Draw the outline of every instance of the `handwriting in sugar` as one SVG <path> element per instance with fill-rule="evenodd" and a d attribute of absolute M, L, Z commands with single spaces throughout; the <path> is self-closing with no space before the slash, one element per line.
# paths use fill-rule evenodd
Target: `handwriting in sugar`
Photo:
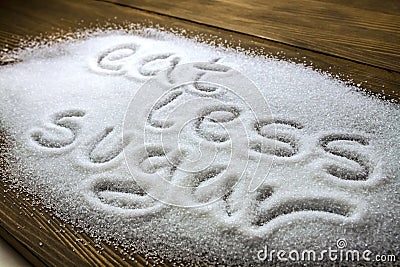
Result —
<path fill-rule="evenodd" d="M 361 134 L 337 132 L 314 134 L 315 143 L 305 145 L 304 139 L 308 133 L 306 125 L 295 119 L 290 119 L 280 116 L 266 117 L 248 116 L 253 110 L 234 93 L 225 87 L 202 80 L 209 73 L 229 73 L 229 68 L 216 63 L 218 59 L 211 60 L 207 63 L 197 63 L 191 65 L 195 74 L 191 83 L 177 84 L 177 68 L 180 58 L 173 53 L 155 54 L 141 58 L 137 52 L 140 46 L 136 44 L 123 44 L 111 48 L 101 53 L 92 69 L 99 73 L 110 75 L 123 75 L 140 80 L 147 79 L 163 72 L 172 89 L 165 92 L 152 106 L 146 117 L 141 118 L 146 122 L 145 130 L 155 135 L 160 134 L 167 140 L 180 139 L 171 130 L 177 122 L 174 118 L 193 112 L 180 126 L 179 133 L 183 132 L 197 142 L 199 149 L 182 149 L 179 143 L 175 147 L 167 146 L 163 143 L 144 144 L 136 151 L 137 171 L 143 175 L 157 175 L 170 183 L 189 189 L 184 192 L 196 204 L 219 203 L 220 210 L 209 212 L 220 219 L 220 223 L 243 220 L 244 210 L 252 206 L 254 210 L 252 217 L 242 229 L 251 234 L 270 230 L 270 222 L 297 212 L 307 212 L 310 216 L 329 215 L 333 219 L 343 219 L 357 217 L 363 203 L 352 200 L 338 189 L 337 194 L 328 193 L 311 195 L 307 198 L 287 199 L 280 200 L 275 192 L 289 189 L 284 183 L 269 183 L 268 175 L 264 172 L 265 180 L 254 190 L 248 191 L 246 187 L 235 186 L 240 177 L 225 174 L 231 164 L 236 164 L 241 160 L 254 161 L 256 157 L 260 165 L 270 164 L 271 160 L 279 164 L 299 162 L 321 161 L 320 168 L 326 180 L 334 181 L 349 182 L 349 186 L 368 183 L 373 167 L 371 156 L 365 151 L 373 151 L 368 138 Z M 123 129 L 119 126 L 105 126 L 102 131 L 92 134 L 91 140 L 82 147 L 76 145 L 80 133 L 89 131 L 82 122 L 87 113 L 82 110 L 65 110 L 54 114 L 49 114 L 49 122 L 31 131 L 30 135 L 32 143 L 35 147 L 49 153 L 78 149 L 82 154 L 80 160 L 85 159 L 91 168 L 103 167 L 109 165 L 113 168 L 122 164 L 124 148 L 134 144 L 121 139 Z M 96 179 L 92 187 L 96 197 L 103 205 L 125 211 L 134 216 L 144 216 L 155 215 L 167 206 L 155 200 L 133 179 L 128 182 L 124 179 L 108 176 Z M 203 168 L 190 171 L 185 170 L 187 162 L 192 162 L 202 154 L 207 155 L 208 151 L 198 151 L 204 149 L 231 150 L 237 140 L 241 143 L 248 145 L 240 157 L 231 158 L 227 161 L 211 162 Z M 191 111 L 183 104 L 205 100 L 205 104 L 201 108 Z M 237 131 L 239 124 L 246 133 L 245 138 L 235 139 L 230 133 Z M 128 69 L 125 64 L 129 60 L 137 62 L 135 69 Z M 245 195 L 251 202 L 243 204 L 239 201 L 238 195 Z M 218 185 L 211 190 L 203 189 L 211 183 Z"/>
<path fill-rule="evenodd" d="M 96 59 L 90 65 L 92 70 L 98 74 L 111 75 L 121 75 L 133 80 L 144 81 L 154 76 L 161 71 L 167 70 L 167 74 L 172 71 L 177 64 L 181 61 L 181 57 L 172 52 L 170 53 L 161 53 L 149 55 L 140 55 L 139 51 L 140 49 L 140 44 L 132 43 L 128 43 L 124 44 L 119 44 L 109 48 L 104 51 L 100 52 Z"/>

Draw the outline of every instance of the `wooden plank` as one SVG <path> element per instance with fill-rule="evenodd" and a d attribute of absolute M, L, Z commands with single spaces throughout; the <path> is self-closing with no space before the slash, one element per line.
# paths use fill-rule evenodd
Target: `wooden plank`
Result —
<path fill-rule="evenodd" d="M 320 0 L 320 1 L 329 3 L 338 4 L 346 6 L 353 7 L 359 9 L 371 11 L 383 13 L 387 14 L 398 15 L 400 14 L 400 6 L 398 0 L 386 0 L 384 1 L 370 0 L 354 1 L 342 0 Z"/>
<path fill-rule="evenodd" d="M 400 22 L 399 1 L 375 1 L 367 0 L 357 1 L 358 4 L 352 4 L 353 1 L 325 1 L 307 0 L 285 1 L 275 0 L 271 1 L 257 0 L 244 1 L 240 0 L 218 0 L 214 1 L 192 0 L 174 0 L 170 1 L 148 0 L 106 0 L 187 20 L 248 34 L 262 38 L 292 45 L 298 47 L 324 53 L 399 72 L 400 68 Z"/>
<path fill-rule="evenodd" d="M 246 49 L 259 50 L 261 55 L 276 55 L 279 51 L 281 57 L 297 62 L 302 62 L 315 68 L 339 76 L 346 81 L 352 81 L 356 84 L 362 84 L 365 89 L 375 93 L 382 93 L 390 98 L 400 99 L 400 73 L 384 70 L 335 57 L 325 55 L 306 50 L 268 41 L 243 34 L 203 26 L 196 24 L 133 9 L 126 8 L 108 3 L 104 3 L 96 1 L 65 1 L 49 0 L 44 4 L 39 1 L 29 1 L 17 0 L 15 1 L 0 1 L 0 33 L 2 37 L 0 41 L 0 51 L 5 48 L 10 49 L 17 47 L 20 39 L 28 36 L 42 36 L 54 34 L 61 30 L 65 32 L 109 21 L 116 23 L 130 22 L 148 25 L 157 24 L 167 28 L 179 28 L 188 30 L 187 35 L 206 34 L 211 35 L 210 40 L 220 43 L 219 37 L 230 42 L 233 46 L 240 45 Z"/>
<path fill-rule="evenodd" d="M 257 38 L 244 34 L 227 31 L 142 11 L 97 1 L 81 0 L 61 1 L 53 0 L 43 1 L 37 0 L 29 1 L 0 1 L 0 49 L 10 49 L 18 47 L 20 39 L 27 35 L 34 36 L 43 36 L 55 34 L 61 30 L 65 32 L 73 32 L 76 28 L 88 27 L 92 24 L 98 23 L 104 25 L 111 17 L 113 22 L 120 24 L 126 21 L 146 25 L 156 24 L 168 28 L 177 28 L 186 29 L 189 37 L 202 33 L 208 41 L 218 41 L 220 37 L 235 46 L 239 44 L 244 48 L 256 50 L 260 54 L 268 55 L 283 52 L 286 58 L 298 62 L 304 61 L 315 68 L 324 70 L 334 74 L 341 74 L 346 79 L 353 79 L 356 83 L 368 80 L 366 87 L 375 92 L 380 92 L 383 84 L 395 98 L 399 99 L 399 74 L 381 69 L 335 57 L 325 55 Z M 16 160 L 7 155 L 10 149 L 8 141 L 0 135 L 0 192 L 4 192 L 0 199 L 0 235 L 7 240 L 20 251 L 35 265 L 73 266 L 98 265 L 119 265 L 123 266 L 134 265 L 140 266 L 147 264 L 141 255 L 133 254 L 137 261 L 133 261 L 124 257 L 120 250 L 116 250 L 108 244 L 100 243 L 100 248 L 96 246 L 94 241 L 81 230 L 75 228 L 56 217 L 42 205 L 35 203 L 39 200 L 31 195 L 13 188 L 10 183 L 5 183 L 2 178 L 9 177 Z"/>

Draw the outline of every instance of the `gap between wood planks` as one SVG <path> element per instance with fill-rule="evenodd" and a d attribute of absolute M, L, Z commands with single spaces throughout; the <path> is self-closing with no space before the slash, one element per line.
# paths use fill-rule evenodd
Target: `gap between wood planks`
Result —
<path fill-rule="evenodd" d="M 146 4 L 134 4 L 131 2 L 127 3 L 123 0 L 94 0 L 98 2 L 108 3 L 117 6 L 137 10 L 151 14 L 174 19 L 184 22 L 198 25 L 212 29 L 225 31 L 234 33 L 244 37 L 248 37 L 257 42 L 267 42 L 271 44 L 281 45 L 290 50 L 299 50 L 304 54 L 309 53 L 319 55 L 321 61 L 324 56 L 344 61 L 338 65 L 347 65 L 351 62 L 365 69 L 366 70 L 362 70 L 347 68 L 352 72 L 356 72 L 357 74 L 354 80 L 354 84 L 362 84 L 364 88 L 376 94 L 384 94 L 387 98 L 399 101 L 400 99 L 400 72 L 384 66 L 379 66 L 366 62 L 328 52 L 312 49 L 305 46 L 301 46 L 265 37 L 247 32 L 240 31 L 227 27 L 221 27 L 217 25 L 205 22 L 207 18 L 203 21 L 185 18 L 185 16 L 172 14 L 168 11 L 160 12 L 159 8 L 146 6 Z M 375 79 L 379 80 L 384 77 L 390 77 L 386 80 L 387 83 L 385 87 L 385 82 L 381 84 L 375 83 Z M 342 73 L 339 72 L 340 79 L 347 80 L 352 80 L 354 77 L 344 77 Z M 332 68 L 326 69 L 324 65 L 320 70 L 330 72 Z M 306 64 L 313 65 L 312 61 L 312 57 Z M 375 72 L 367 69 L 364 67 L 369 67 L 374 68 Z M 366 76 L 361 79 L 357 79 L 357 76 Z M 316 69 L 320 67 L 317 62 Z M 360 71 L 365 71 L 365 73 L 360 73 Z M 345 69 L 343 73 L 347 73 Z M 372 80 L 369 76 L 372 75 Z"/>
<path fill-rule="evenodd" d="M 336 75 L 343 81 L 351 81 L 365 89 L 376 94 L 381 94 L 390 99 L 400 100 L 400 73 L 386 70 L 365 64 L 357 63 L 348 59 L 303 49 L 283 43 L 275 42 L 260 38 L 247 33 L 237 32 L 213 26 L 208 26 L 182 19 L 177 19 L 165 14 L 159 15 L 158 13 L 141 8 L 118 4 L 110 0 L 96 1 L 91 0 L 81 1 L 72 0 L 67 2 L 50 0 L 44 4 L 38 3 L 34 0 L 28 4 L 22 4 L 17 0 L 17 5 L 13 1 L 0 3 L 6 8 L 2 15 L 0 7 L 0 33 L 6 37 L 0 40 L 0 50 L 2 45 L 8 45 L 10 49 L 19 45 L 14 41 L 19 39 L 18 35 L 22 37 L 27 34 L 33 36 L 43 33 L 45 36 L 63 29 L 69 31 L 84 26 L 88 27 L 108 21 L 119 23 L 124 22 L 139 23 L 145 26 L 159 25 L 165 29 L 174 28 L 185 29 L 190 33 L 186 34 L 189 38 L 204 33 L 211 36 L 211 40 L 219 44 L 218 37 L 226 40 L 234 46 L 239 45 L 247 50 L 255 50 L 262 55 L 272 55 L 281 59 L 288 60 L 298 63 L 303 63 L 316 69 Z M 10 18 L 16 23 L 9 25 Z M 119 19 L 109 20 L 117 16 Z"/>
<path fill-rule="evenodd" d="M 400 58 L 400 30 L 400 4 L 390 5 L 390 1 L 382 2 L 380 10 L 373 10 L 364 8 L 374 4 L 369 1 L 364 0 L 355 5 L 325 1 L 304 0 L 300 1 L 288 1 L 234 0 L 229 1 L 219 0 L 212 1 L 186 0 L 179 1 L 173 0 L 166 2 L 155 0 L 130 1 L 124 0 L 97 0 L 125 7 L 129 7 L 207 26 L 222 29 L 288 45 L 293 47 L 328 55 L 371 66 L 391 71 L 400 72 L 398 62 Z M 397 5 L 397 14 L 383 12 Z"/>

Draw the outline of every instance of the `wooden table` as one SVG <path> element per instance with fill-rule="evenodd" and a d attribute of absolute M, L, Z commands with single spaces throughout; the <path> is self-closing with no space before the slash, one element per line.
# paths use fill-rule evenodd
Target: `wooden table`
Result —
<path fill-rule="evenodd" d="M 77 0 L 61 1 L 53 0 L 11 1 L 1 0 L 0 5 L 0 50 L 18 48 L 21 39 L 45 38 L 55 34 L 62 36 L 77 29 L 96 25 L 134 23 L 140 23 L 145 26 L 158 25 L 166 28 L 185 29 L 189 37 L 202 34 L 207 42 L 226 40 L 231 44 L 254 50 L 259 54 L 272 55 L 296 62 L 301 62 L 312 67 L 338 76 L 345 81 L 350 81 L 373 93 L 381 94 L 396 101 L 400 101 L 400 2 L 396 0 L 377 1 L 373 0 L 361 0 L 356 2 L 341 0 L 264 1 L 260 0 L 241 1 L 237 0 L 226 1 L 176 0 L 169 1 L 151 0 L 132 1 L 124 0 Z M 52 212 L 40 205 L 37 198 L 12 187 L 9 183 L 0 181 L 0 231 L 0 235 L 12 245 L 34 265 L 80 266 L 91 265 L 145 265 L 146 261 L 141 255 L 135 255 L 135 262 L 124 257 L 119 249 L 101 242 L 102 254 L 99 253 L 94 241 L 81 230 L 64 223 L 54 216 Z M 8 154 L 10 142 L 0 133 L 0 178 L 7 177 L 12 170 L 14 159 Z M 10 60 L 4 57 L 0 59 L 0 64 L 10 64 Z"/>

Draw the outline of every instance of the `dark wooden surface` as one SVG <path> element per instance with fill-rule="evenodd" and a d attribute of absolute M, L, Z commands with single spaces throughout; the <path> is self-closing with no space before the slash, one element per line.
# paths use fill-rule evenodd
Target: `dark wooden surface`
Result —
<path fill-rule="evenodd" d="M 213 0 L 175 0 L 165 1 L 143 0 L 107 0 L 119 3 L 204 24 L 231 30 L 270 40 L 292 45 L 293 46 L 320 52 L 395 71 L 400 71 L 400 56 L 399 51 L 400 37 L 399 0 L 374 1 L 338 1 L 296 0 L 292 1 L 272 0 L 268 1 L 256 0 Z"/>
<path fill-rule="evenodd" d="M 353 80 L 355 84 L 362 82 L 364 88 L 375 93 L 384 93 L 388 98 L 400 99 L 399 32 L 400 14 L 398 1 L 382 1 L 364 0 L 353 3 L 344 0 L 302 1 L 263 1 L 259 0 L 243 1 L 185 1 L 152 1 L 148 0 L 136 1 L 115 0 L 115 2 L 84 0 L 60 1 L 56 0 L 10 1 L 0 0 L 0 50 L 18 47 L 20 39 L 37 36 L 41 38 L 62 32 L 72 32 L 79 28 L 90 27 L 96 24 L 103 25 L 108 22 L 120 24 L 134 22 L 148 26 L 157 24 L 164 27 L 185 29 L 189 37 L 198 34 L 205 34 L 208 41 L 218 41 L 218 36 L 234 45 L 240 44 L 243 48 L 256 50 L 259 54 L 272 55 L 282 52 L 279 56 L 297 62 L 303 62 L 314 67 L 340 76 L 343 80 Z M 53 216 L 51 211 L 36 203 L 37 199 L 29 194 L 13 189 L 9 183 L 0 181 L 0 235 L 21 252 L 29 261 L 38 266 L 133 265 L 145 265 L 146 261 L 139 255 L 133 255 L 137 261 L 133 261 L 123 256 L 119 250 L 101 242 L 102 254 L 98 253 L 99 249 L 90 237 Z M 13 160 L 8 156 L 9 144 L 2 134 L 0 140 L 0 178 L 9 177 Z M 0 57 L 0 62 L 6 63 L 7 59 Z"/>

